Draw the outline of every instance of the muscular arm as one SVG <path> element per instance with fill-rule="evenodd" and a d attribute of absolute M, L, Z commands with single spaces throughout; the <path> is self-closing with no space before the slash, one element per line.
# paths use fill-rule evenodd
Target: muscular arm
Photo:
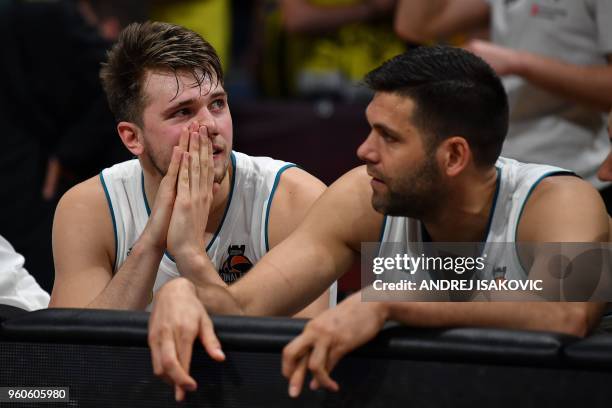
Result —
<path fill-rule="evenodd" d="M 590 105 L 603 111 L 609 111 L 612 106 L 612 68 L 610 64 L 612 58 L 608 56 L 608 65 L 594 66 L 583 66 L 575 65 L 533 54 L 524 53 L 519 56 L 519 66 L 516 73 L 537 86 L 576 102 Z"/>
<path fill-rule="evenodd" d="M 492 326 L 519 329 L 553 331 L 579 336 L 584 336 L 598 323 L 605 304 L 580 302 L 563 303 L 543 302 L 529 302 L 455 303 L 405 303 L 379 304 L 387 318 L 411 325 L 433 327 L 464 326 Z M 598 192 L 587 183 L 575 177 L 558 176 L 546 179 L 535 189 L 526 205 L 519 225 L 518 240 L 522 242 L 546 243 L 553 242 L 604 242 L 608 240 L 609 228 L 608 217 Z M 537 263 L 537 255 L 533 264 Z"/>
<path fill-rule="evenodd" d="M 281 9 L 283 25 L 287 31 L 294 33 L 318 33 L 332 30 L 353 22 L 365 21 L 386 14 L 390 14 L 393 9 L 395 0 L 369 0 L 354 4 L 337 6 L 323 6 L 315 5 L 307 0 L 281 0 Z"/>
<path fill-rule="evenodd" d="M 489 20 L 489 6 L 485 0 L 398 0 L 394 25 L 396 34 L 404 40 L 416 43 L 425 43 L 435 39 L 452 35 L 482 26 Z"/>
<path fill-rule="evenodd" d="M 211 312 L 257 315 L 292 315 L 313 301 L 348 269 L 360 249 L 360 242 L 376 241 L 379 237 L 383 217 L 372 209 L 369 179 L 363 166 L 346 174 L 325 191 L 309 211 L 304 220 L 291 235 L 266 254 L 242 279 L 227 288 L 216 285 L 208 285 L 197 288 L 187 279 L 176 279 L 168 283 L 159 291 L 150 320 L 149 341 L 155 374 L 169 379 L 177 385 L 177 399 L 183 399 L 184 390 L 192 390 L 196 383 L 188 374 L 194 337 L 200 335 L 210 355 L 216 358 L 220 346 L 207 313 L 202 304 Z M 181 340 L 176 341 L 174 333 L 180 333 Z"/>
<path fill-rule="evenodd" d="M 115 255 L 115 241 L 111 217 L 101 184 L 98 177 L 94 177 L 68 191 L 58 205 L 55 216 L 53 232 L 53 246 L 56 275 L 50 307 L 80 307 L 124 309 L 143 309 L 148 303 L 156 273 L 163 251 L 152 251 L 147 248 L 147 244 L 139 239 L 124 265 L 113 275 L 113 266 Z"/>
<path fill-rule="evenodd" d="M 274 248 L 294 231 L 304 219 L 313 204 L 325 190 L 326 186 L 317 179 L 299 168 L 289 168 L 282 173 L 278 187 L 273 199 L 270 211 L 269 240 L 270 248 Z M 315 316 L 329 307 L 329 288 L 312 303 L 295 316 L 305 318 Z"/>
<path fill-rule="evenodd" d="M 604 306 L 596 303 L 559 303 L 537 302 L 506 302 L 484 303 L 437 303 L 416 302 L 412 303 L 401 303 L 379 304 L 385 310 L 384 314 L 387 319 L 401 322 L 408 325 L 422 327 L 452 327 L 461 326 L 484 327 L 496 327 L 513 329 L 547 331 L 563 333 L 583 337 L 598 323 Z"/>
<path fill-rule="evenodd" d="M 229 292 L 236 300 L 245 314 L 264 315 L 285 315 L 294 313 L 311 302 L 326 288 L 349 268 L 359 251 L 361 242 L 376 241 L 379 237 L 383 217 L 373 210 L 370 203 L 371 191 L 368 177 L 363 166 L 348 173 L 330 186 L 314 205 L 300 226 L 285 240 L 263 257 L 257 265 L 241 280 L 229 288 Z"/>
<path fill-rule="evenodd" d="M 440 303 L 407 303 L 398 303 L 380 304 L 387 318 L 416 326 L 442 327 L 451 326 L 492 326 L 519 329 L 552 331 L 570 334 L 577 336 L 585 336 L 599 321 L 605 305 L 598 303 L 577 302 L 563 303 L 546 302 Z M 607 214 L 598 192 L 589 184 L 575 177 L 558 176 L 544 179 L 533 192 L 527 203 L 519 224 L 518 237 L 519 242 L 550 243 L 548 242 L 604 242 L 608 241 L 609 227 Z M 534 266 L 539 261 L 535 253 Z"/>
<path fill-rule="evenodd" d="M 527 52 L 499 46 L 485 41 L 475 40 L 470 42 L 467 48 L 487 61 L 496 71 L 500 75 L 519 75 L 536 86 L 573 101 L 584 104 L 603 111 L 609 111 L 612 104 L 612 57 L 608 56 L 608 65 L 594 65 L 590 66 L 570 64 L 559 60 Z"/>
<path fill-rule="evenodd" d="M 282 172 L 275 191 L 270 208 L 268 232 L 268 244 L 270 248 L 274 248 L 295 230 L 313 204 L 326 188 L 324 184 L 308 173 L 298 168 L 290 168 Z M 223 292 L 216 289 L 206 290 L 201 288 L 210 285 L 217 285 L 225 288 L 229 287 L 220 277 L 214 265 L 204 253 L 200 256 L 192 257 L 188 261 L 179 265 L 182 274 L 190 279 L 200 288 L 199 292 L 208 293 L 207 299 L 213 310 L 219 313 L 236 313 L 235 309 L 219 307 L 219 304 L 226 304 L 215 296 Z M 311 317 L 326 309 L 329 304 L 329 291 L 325 290 L 323 294 L 305 309 L 298 313 L 297 317 Z M 210 301 L 211 297 L 215 297 L 215 302 Z"/>
<path fill-rule="evenodd" d="M 56 276 L 50 307 L 79 307 L 129 309 L 143 309 L 148 304 L 159 265 L 166 243 L 166 236 L 174 202 L 177 175 L 182 155 L 181 148 L 175 147 L 167 174 L 160 183 L 152 213 L 143 232 L 132 249 L 130 256 L 113 277 L 113 265 L 115 261 L 115 240 L 111 216 L 101 182 L 96 176 L 70 189 L 61 200 L 56 211 L 53 230 L 53 249 L 55 262 Z"/>
<path fill-rule="evenodd" d="M 314 379 L 310 386 L 316 388 L 321 386 L 336 392 L 340 386 L 328 375 L 344 355 L 370 340 L 381 330 L 386 320 L 394 320 L 411 326 L 428 327 L 474 326 L 553 331 L 583 337 L 598 323 L 605 305 L 600 303 L 502 302 L 445 303 L 441 302 L 361 302 L 361 293 L 356 293 L 337 307 L 327 311 L 309 322 L 302 333 L 285 348 L 283 354 L 283 375 L 289 379 L 289 394 L 294 397 L 300 393 L 307 369 L 311 371 Z M 519 224 L 518 240 L 528 242 L 606 242 L 609 231 L 607 214 L 597 191 L 587 183 L 576 178 L 556 177 L 542 181 L 531 195 Z"/>

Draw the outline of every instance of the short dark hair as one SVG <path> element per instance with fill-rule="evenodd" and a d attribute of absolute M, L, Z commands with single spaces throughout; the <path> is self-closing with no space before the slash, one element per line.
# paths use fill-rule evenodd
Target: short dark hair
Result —
<path fill-rule="evenodd" d="M 110 107 L 117 121 L 129 121 L 142 125 L 142 114 L 147 102 L 142 90 L 147 70 L 162 69 L 176 73 L 183 70 L 190 72 L 199 86 L 207 79 L 211 82 L 223 83 L 223 73 L 219 58 L 214 48 L 198 34 L 183 27 L 167 23 L 149 21 L 142 23 L 132 23 L 122 31 L 117 42 L 108 53 L 108 62 L 103 64 L 100 75 Z"/>
<path fill-rule="evenodd" d="M 365 82 L 373 91 L 395 93 L 412 98 L 415 104 L 412 120 L 419 129 L 429 136 L 429 147 L 433 148 L 448 137 L 461 136 L 467 140 L 473 153 L 475 164 L 484 166 L 493 165 L 499 156 L 508 128 L 508 101 L 504 88 L 499 78 L 490 66 L 480 58 L 464 49 L 446 46 L 424 46 L 413 49 L 386 62 L 366 75 Z"/>

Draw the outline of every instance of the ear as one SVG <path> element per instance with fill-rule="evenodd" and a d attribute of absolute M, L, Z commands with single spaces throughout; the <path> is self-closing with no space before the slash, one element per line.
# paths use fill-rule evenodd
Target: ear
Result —
<path fill-rule="evenodd" d="M 470 146 L 465 138 L 458 136 L 452 136 L 442 142 L 438 148 L 437 154 L 441 169 L 448 177 L 454 177 L 462 173 L 472 160 L 472 156 Z"/>
<path fill-rule="evenodd" d="M 144 145 L 142 139 L 142 132 L 140 128 L 133 123 L 129 122 L 122 122 L 124 121 L 118 123 L 117 128 L 120 137 L 123 143 L 126 147 L 133 155 L 137 156 L 141 155 L 144 151 Z"/>

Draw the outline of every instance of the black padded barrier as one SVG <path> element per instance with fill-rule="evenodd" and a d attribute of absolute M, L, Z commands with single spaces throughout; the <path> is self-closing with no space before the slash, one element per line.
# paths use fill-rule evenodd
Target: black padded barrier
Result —
<path fill-rule="evenodd" d="M 0 404 L 1 406 L 84 407 L 384 407 L 404 406 L 425 407 L 465 407 L 469 406 L 538 407 L 578 405 L 612 407 L 612 367 L 609 362 L 612 351 L 611 334 L 601 334 L 584 340 L 547 333 L 491 329 L 463 328 L 440 330 L 416 330 L 389 324 L 375 340 L 343 359 L 332 375 L 340 383 L 340 393 L 305 390 L 298 400 L 287 398 L 287 383 L 280 373 L 281 348 L 303 329 L 304 320 L 277 318 L 214 317 L 216 329 L 227 356 L 227 362 L 217 363 L 209 359 L 200 345 L 195 348 L 191 372 L 200 385 L 182 405 L 174 402 L 172 388 L 153 376 L 147 344 L 147 313 L 72 309 L 50 309 L 9 317 L 0 325 L 0 387 L 69 387 L 70 403 Z M 568 351 L 596 343 L 582 360 Z"/>
<path fill-rule="evenodd" d="M 28 313 L 27 311 L 20 308 L 8 305 L 6 305 L 0 304 L 0 323 L 10 318 L 16 317 L 22 314 Z"/>

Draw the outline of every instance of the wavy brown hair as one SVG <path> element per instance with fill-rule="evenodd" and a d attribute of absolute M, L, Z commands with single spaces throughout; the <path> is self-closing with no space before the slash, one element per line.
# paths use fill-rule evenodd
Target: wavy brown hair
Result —
<path fill-rule="evenodd" d="M 121 33 L 117 42 L 108 53 L 108 61 L 102 65 L 100 76 L 110 107 L 117 121 L 129 121 L 142 126 L 142 114 L 147 102 L 143 89 L 146 73 L 151 70 L 165 70 L 174 73 L 177 83 L 177 95 L 179 84 L 177 74 L 180 71 L 191 73 L 199 87 L 207 80 L 212 84 L 223 83 L 223 73 L 219 58 L 214 48 L 198 34 L 183 27 L 168 23 L 150 22 L 134 23 L 126 27 Z"/>

